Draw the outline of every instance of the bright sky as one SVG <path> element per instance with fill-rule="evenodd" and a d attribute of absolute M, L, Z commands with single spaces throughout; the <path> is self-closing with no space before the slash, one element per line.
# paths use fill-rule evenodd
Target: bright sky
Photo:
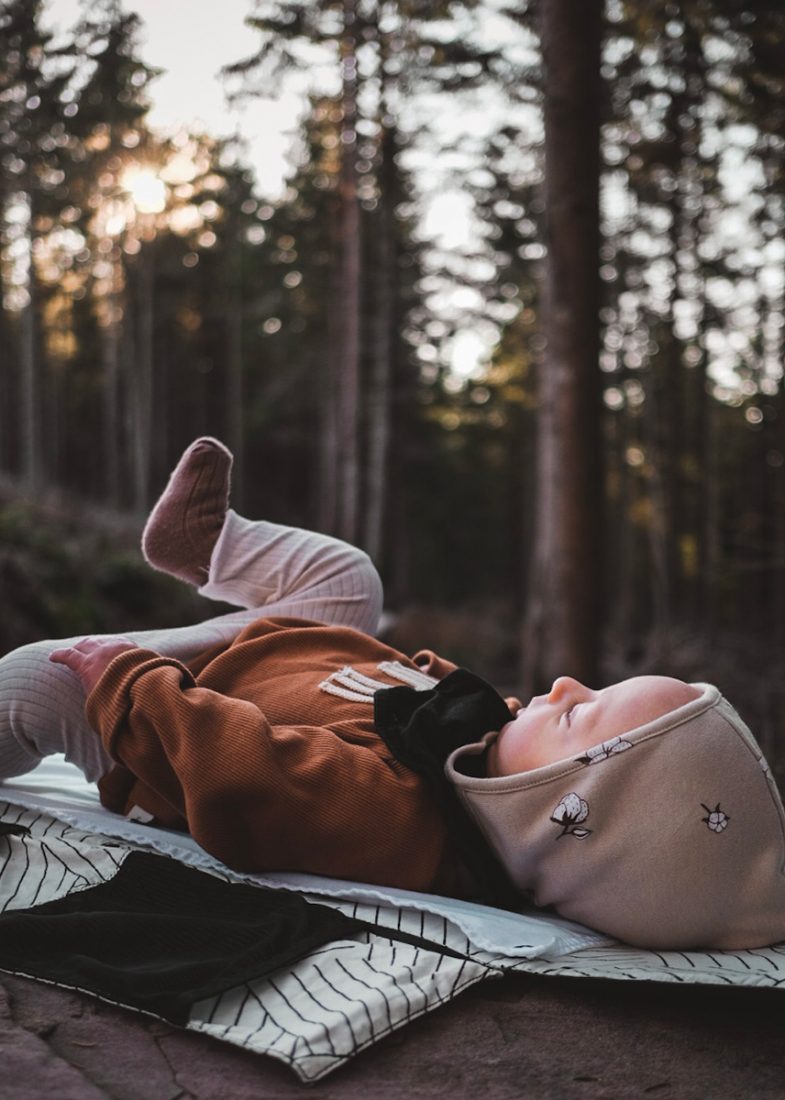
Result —
<path fill-rule="evenodd" d="M 229 108 L 219 74 L 221 67 L 251 55 L 259 46 L 259 36 L 243 22 L 255 8 L 252 0 L 144 0 L 123 0 L 123 8 L 137 12 L 143 21 L 139 53 L 148 64 L 164 71 L 149 89 L 153 106 L 148 116 L 151 126 L 167 132 L 184 126 L 203 130 L 219 138 L 240 134 L 247 142 L 247 157 L 256 174 L 259 192 L 271 198 L 279 196 L 287 166 L 287 153 L 303 100 L 292 90 L 283 91 L 276 100 L 254 97 L 243 108 Z M 441 179 L 446 161 L 420 159 L 416 171 L 435 197 L 427 204 L 422 227 L 426 237 L 446 251 L 460 251 L 473 244 L 474 227 L 469 212 L 468 196 Z M 750 174 L 743 163 L 746 149 L 724 149 L 723 180 L 731 206 L 721 226 L 726 237 L 749 233 L 749 222 L 732 203 L 751 188 Z M 490 321 L 483 331 L 483 325 L 465 326 L 446 353 L 457 374 L 471 374 L 488 354 L 498 333 Z M 483 129 L 483 119 L 462 108 L 440 118 L 442 129 L 454 127 L 453 142 L 460 146 L 460 131 L 471 134 Z M 80 0 L 48 0 L 49 17 L 54 27 L 69 28 L 80 19 Z M 436 313 L 459 304 L 454 293 L 447 292 L 444 302 L 430 302 Z M 730 356 L 725 374 L 733 376 L 736 353 Z M 760 266 L 760 257 L 754 254 L 747 258 L 753 269 Z M 717 374 L 721 356 L 716 354 L 714 367 Z"/>
<path fill-rule="evenodd" d="M 215 136 L 230 136 L 239 130 L 249 143 L 251 160 L 263 193 L 273 196 L 279 192 L 286 165 L 285 155 L 289 142 L 285 132 L 295 124 L 300 102 L 294 94 L 284 94 L 276 101 L 255 99 L 242 109 L 229 109 L 219 75 L 221 67 L 250 55 L 258 48 L 259 35 L 243 24 L 253 8 L 252 0 L 206 0 L 130 0 L 123 5 L 126 10 L 138 12 L 143 23 L 140 53 L 147 64 L 166 71 L 150 86 L 153 105 L 148 118 L 153 127 L 169 131 L 182 125 L 199 126 Z M 66 28 L 73 25 L 80 16 L 80 0 L 49 0 L 50 21 L 56 26 Z"/>
<path fill-rule="evenodd" d="M 273 198 L 281 192 L 290 141 L 288 133 L 294 129 L 303 102 L 294 91 L 285 91 L 275 100 L 255 97 L 242 108 L 229 108 L 218 73 L 224 65 L 243 59 L 259 48 L 259 35 L 243 23 L 253 9 L 254 0 L 201 0 L 124 0 L 123 9 L 138 13 L 143 23 L 139 54 L 147 64 L 166 71 L 150 85 L 152 108 L 147 117 L 151 126 L 168 132 L 184 125 L 205 130 L 218 138 L 239 132 L 248 144 L 249 160 L 256 174 L 260 193 Z M 437 238 L 442 249 L 465 247 L 473 231 L 466 213 L 466 197 L 454 192 L 442 193 L 428 208 L 424 229 L 431 239 Z M 496 331 L 491 325 L 487 332 L 463 331 L 453 341 L 449 353 L 451 365 L 461 375 L 473 372 L 494 341 Z M 81 6 L 78 0 L 49 0 L 49 17 L 53 27 L 67 29 L 79 21 Z"/>

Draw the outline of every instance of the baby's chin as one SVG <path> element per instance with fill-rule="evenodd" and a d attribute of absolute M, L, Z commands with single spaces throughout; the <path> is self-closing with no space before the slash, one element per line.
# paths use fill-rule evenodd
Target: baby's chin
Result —
<path fill-rule="evenodd" d="M 513 774 L 509 767 L 509 760 L 505 760 L 502 745 L 506 735 L 516 727 L 517 716 L 502 727 L 486 752 L 486 773 L 489 778 Z M 508 742 L 507 749 L 511 747 Z"/>
<path fill-rule="evenodd" d="M 511 720 L 501 727 L 497 741 L 510 730 L 517 727 L 520 721 L 525 716 L 526 708 L 522 706 L 516 713 L 514 717 Z"/>
<path fill-rule="evenodd" d="M 499 743 L 503 730 L 511 723 L 508 723 L 497 735 L 488 748 L 485 754 L 485 761 L 486 775 L 489 779 L 501 776 L 499 756 Z"/>

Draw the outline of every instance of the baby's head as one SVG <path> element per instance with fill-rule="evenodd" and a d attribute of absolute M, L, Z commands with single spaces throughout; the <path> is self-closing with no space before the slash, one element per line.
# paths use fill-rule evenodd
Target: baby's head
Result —
<path fill-rule="evenodd" d="M 575 756 L 675 710 L 700 695 L 699 688 L 679 680 L 662 676 L 642 676 L 631 678 L 600 690 L 592 690 L 573 678 L 564 676 L 555 680 L 549 693 L 533 698 L 526 707 L 521 707 L 511 722 L 504 726 L 488 749 L 486 773 L 489 777 L 504 776 L 528 771 Z"/>
<path fill-rule="evenodd" d="M 785 815 L 775 783 L 759 746 L 740 717 L 714 686 L 645 675 L 594 692 L 566 676 L 555 681 L 549 694 L 535 698 L 499 731 L 490 731 L 480 742 L 457 749 L 447 760 L 447 774 L 516 886 L 540 905 L 635 945 L 664 948 L 743 948 L 785 940 Z"/>

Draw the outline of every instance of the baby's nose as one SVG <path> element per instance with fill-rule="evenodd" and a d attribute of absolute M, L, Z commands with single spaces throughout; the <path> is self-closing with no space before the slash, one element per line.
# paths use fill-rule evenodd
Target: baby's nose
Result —
<path fill-rule="evenodd" d="M 557 677 L 553 684 L 548 697 L 550 702 L 556 702 L 568 695 L 581 696 L 585 696 L 590 691 L 580 681 L 568 676 Z"/>

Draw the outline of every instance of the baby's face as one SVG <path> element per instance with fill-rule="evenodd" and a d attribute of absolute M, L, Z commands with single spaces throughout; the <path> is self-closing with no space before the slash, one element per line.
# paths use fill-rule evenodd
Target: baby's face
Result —
<path fill-rule="evenodd" d="M 698 697 L 701 693 L 698 689 L 677 679 L 659 676 L 639 676 L 596 691 L 569 677 L 558 677 L 547 695 L 535 697 L 517 713 L 514 719 L 503 727 L 487 754 L 487 775 L 491 777 L 517 774 L 578 755 L 599 744 L 648 723 Z"/>

